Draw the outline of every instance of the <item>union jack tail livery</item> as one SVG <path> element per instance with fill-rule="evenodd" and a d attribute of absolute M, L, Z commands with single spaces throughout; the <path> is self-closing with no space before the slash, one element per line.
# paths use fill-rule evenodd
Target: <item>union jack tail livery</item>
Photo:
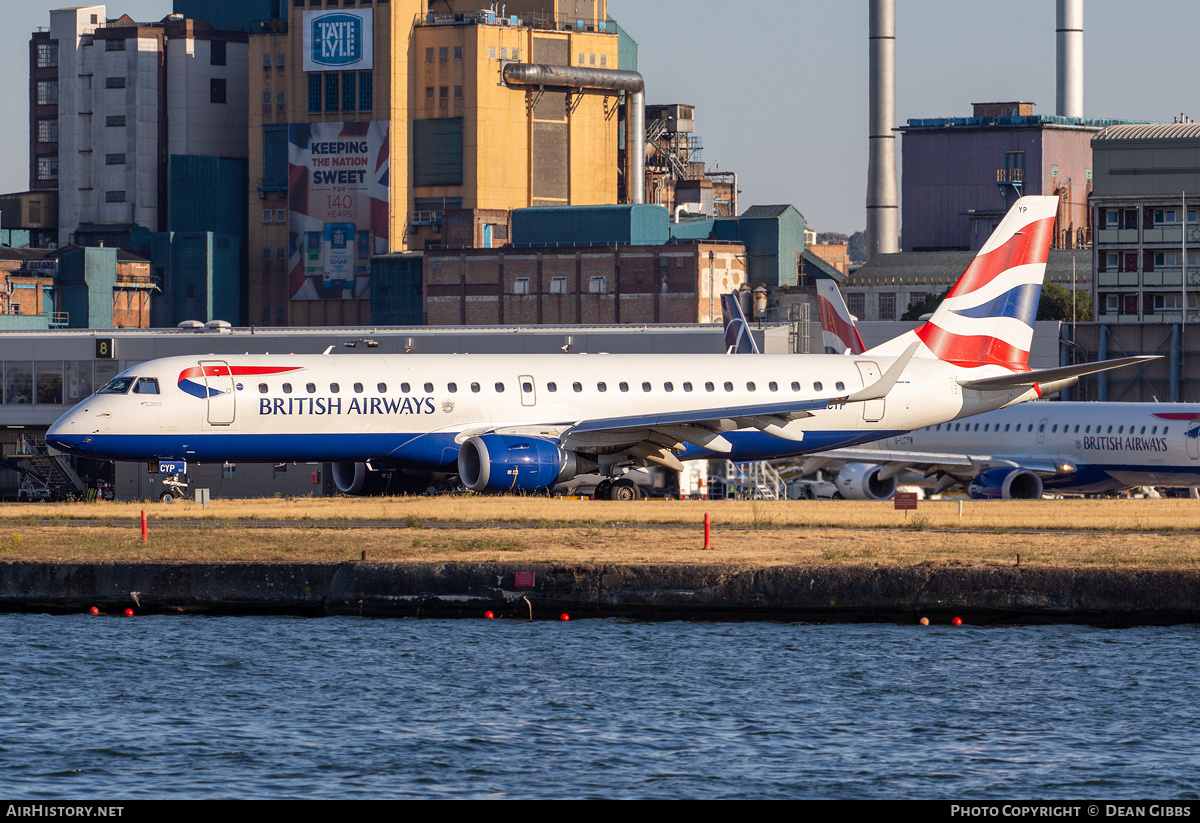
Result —
<path fill-rule="evenodd" d="M 1028 357 L 1058 202 L 1056 196 L 1025 196 L 1017 201 L 926 324 L 879 349 L 894 348 L 900 340 L 906 346 L 915 338 L 923 344 L 916 356 L 934 358 L 964 367 L 999 366 L 1015 372 L 1028 372 Z"/>
<path fill-rule="evenodd" d="M 817 277 L 815 286 L 818 300 L 824 350 L 828 354 L 863 354 L 865 347 L 835 281 Z"/>

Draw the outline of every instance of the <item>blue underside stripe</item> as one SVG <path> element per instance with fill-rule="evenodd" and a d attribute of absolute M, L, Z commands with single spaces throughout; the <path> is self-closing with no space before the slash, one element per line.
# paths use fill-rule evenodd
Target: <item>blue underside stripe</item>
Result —
<path fill-rule="evenodd" d="M 435 433 L 323 434 L 263 434 L 217 433 L 184 436 L 174 435 L 54 435 L 46 438 L 54 448 L 81 456 L 137 461 L 174 459 L 195 462 L 306 462 L 384 460 L 414 467 L 448 469 L 456 464 L 458 449 L 452 432 Z M 679 456 L 681 460 L 723 458 L 740 462 L 798 455 L 820 450 L 854 445 L 902 433 L 901 431 L 865 431 L 806 432 L 803 443 L 786 441 L 758 431 L 736 431 L 725 435 L 734 448 L 731 454 L 722 454 L 688 445 Z"/>

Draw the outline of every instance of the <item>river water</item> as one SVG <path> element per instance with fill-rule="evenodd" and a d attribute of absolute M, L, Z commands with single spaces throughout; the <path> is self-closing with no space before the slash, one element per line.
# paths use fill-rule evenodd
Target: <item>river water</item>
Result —
<path fill-rule="evenodd" d="M 1192 626 L 1111 630 L 1075 626 L 979 627 L 686 622 L 454 620 L 256 617 L 103 617 L 0 614 L 0 795 L 14 799 L 257 798 L 474 798 L 585 797 L 1058 799 L 1197 798 L 1200 784 L 1200 628 Z"/>

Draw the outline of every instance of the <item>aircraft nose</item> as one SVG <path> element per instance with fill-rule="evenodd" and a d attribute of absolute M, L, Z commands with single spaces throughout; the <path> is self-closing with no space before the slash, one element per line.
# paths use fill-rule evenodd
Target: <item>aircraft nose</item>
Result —
<path fill-rule="evenodd" d="M 69 450 L 73 438 L 71 436 L 77 434 L 78 424 L 72 415 L 65 415 L 48 428 L 45 439 L 48 446 L 63 451 Z"/>

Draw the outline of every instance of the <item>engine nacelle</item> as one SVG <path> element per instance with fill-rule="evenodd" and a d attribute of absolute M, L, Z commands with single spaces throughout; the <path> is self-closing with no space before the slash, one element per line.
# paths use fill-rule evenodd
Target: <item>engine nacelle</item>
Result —
<path fill-rule="evenodd" d="M 382 472 L 370 468 L 363 462 L 333 462 L 331 466 L 333 483 L 338 491 L 344 494 L 356 496 L 382 494 L 387 485 L 387 480 Z"/>
<path fill-rule="evenodd" d="M 1043 482 L 1036 473 L 1021 469 L 998 467 L 982 472 L 973 479 L 968 488 L 969 496 L 974 499 L 1018 499 L 1041 500 L 1043 491 Z"/>
<path fill-rule="evenodd" d="M 457 460 L 460 479 L 472 491 L 532 492 L 545 490 L 574 476 L 577 472 L 575 454 L 561 450 L 557 444 L 543 438 L 489 434 L 469 437 L 460 447 Z"/>
<path fill-rule="evenodd" d="M 843 499 L 866 500 L 889 500 L 897 490 L 897 478 L 893 477 L 881 481 L 878 476 L 881 466 L 876 464 L 862 463 L 853 463 L 845 465 L 839 472 L 836 479 L 837 488 Z"/>

